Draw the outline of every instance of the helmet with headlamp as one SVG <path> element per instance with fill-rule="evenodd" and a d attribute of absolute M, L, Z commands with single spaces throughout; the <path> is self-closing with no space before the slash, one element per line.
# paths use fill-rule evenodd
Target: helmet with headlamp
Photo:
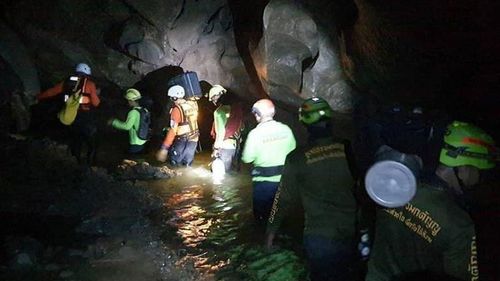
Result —
<path fill-rule="evenodd" d="M 313 98 L 306 99 L 303 103 L 299 109 L 299 121 L 307 125 L 315 124 L 315 123 L 326 120 L 330 120 L 333 114 L 333 111 L 327 101 L 322 98 L 318 97 L 311 97 Z"/>
<path fill-rule="evenodd" d="M 444 138 L 444 143 L 440 153 L 439 161 L 443 164 L 450 167 L 455 167 L 468 165 L 473 166 L 479 169 L 489 169 L 495 167 L 495 158 L 496 150 L 493 138 L 482 129 L 468 123 L 457 121 L 453 121 L 447 128 Z"/>

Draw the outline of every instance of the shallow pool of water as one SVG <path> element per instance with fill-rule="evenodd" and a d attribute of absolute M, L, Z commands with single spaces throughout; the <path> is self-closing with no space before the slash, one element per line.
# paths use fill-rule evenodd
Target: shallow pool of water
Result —
<path fill-rule="evenodd" d="M 164 242 L 175 249 L 181 257 L 179 266 L 193 266 L 198 270 L 211 279 L 218 280 L 306 280 L 307 276 L 302 258 L 295 251 L 289 250 L 300 244 L 296 239 L 284 237 L 280 240 L 289 246 L 267 252 L 263 247 L 264 241 L 263 234 L 254 226 L 251 204 L 252 198 L 251 179 L 248 171 L 248 167 L 244 166 L 241 172 L 227 175 L 220 186 L 213 184 L 209 165 L 209 153 L 197 154 L 193 168 L 180 168 L 182 175 L 170 179 L 151 182 L 149 184 L 164 200 L 166 219 L 160 223 L 164 225 Z"/>

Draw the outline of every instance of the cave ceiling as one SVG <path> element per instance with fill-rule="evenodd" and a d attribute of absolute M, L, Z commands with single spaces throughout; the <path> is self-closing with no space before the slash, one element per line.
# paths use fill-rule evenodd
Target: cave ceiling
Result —
<path fill-rule="evenodd" d="M 305 1 L 277 0 L 268 1 L 214 0 L 157 1 L 153 0 L 53 1 L 18 0 L 2 2 L 0 53 L 2 70 L 2 95 L 23 92 L 19 103 L 29 106 L 38 92 L 69 74 L 78 62 L 87 62 L 92 66 L 93 74 L 104 88 L 123 89 L 134 85 L 155 71 L 173 66 L 184 71 L 196 71 L 200 79 L 210 84 L 221 84 L 248 101 L 267 96 L 290 108 L 295 108 L 303 99 L 314 95 L 325 97 L 337 112 L 349 113 L 359 99 L 370 97 L 389 102 L 403 102 L 426 105 L 439 105 L 458 112 L 457 107 L 483 112 L 486 117 L 498 118 L 499 69 L 500 43 L 499 34 L 498 5 L 492 1 L 381 1 L 366 0 Z M 163 87 L 171 74 L 167 70 L 163 80 Z M 164 93 L 164 88 L 150 90 Z"/>

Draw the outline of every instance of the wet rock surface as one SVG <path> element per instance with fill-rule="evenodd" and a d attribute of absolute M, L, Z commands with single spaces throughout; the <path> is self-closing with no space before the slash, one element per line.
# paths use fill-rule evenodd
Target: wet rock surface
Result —
<path fill-rule="evenodd" d="M 319 96 L 325 98 L 336 112 L 349 112 L 352 108 L 353 90 L 343 73 L 340 61 L 340 52 L 338 39 L 332 36 L 336 31 L 334 23 L 329 27 L 322 25 L 318 14 L 314 15 L 308 12 L 305 6 L 295 1 L 281 0 L 270 1 L 263 12 L 263 36 L 256 51 L 259 55 L 255 55 L 255 62 L 259 71 L 259 76 L 264 87 L 271 97 L 281 101 L 288 105 L 299 106 L 303 99 L 313 96 Z"/>
<path fill-rule="evenodd" d="M 26 106 L 32 105 L 36 94 L 48 86 L 62 80 L 70 74 L 77 63 L 86 62 L 91 66 L 93 76 L 103 85 L 109 88 L 125 88 L 133 85 L 149 73 L 167 66 L 175 66 L 187 71 L 196 71 L 200 79 L 212 84 L 223 84 L 227 87 L 237 89 L 244 95 L 249 94 L 248 77 L 245 73 L 243 62 L 239 56 L 235 45 L 231 12 L 226 1 L 118 1 L 114 0 L 101 2 L 85 1 L 79 3 L 68 1 L 60 1 L 49 4 L 30 0 L 13 2 L 7 1 L 0 3 L 1 14 L 5 16 L 0 26 L 4 36 L 0 40 L 0 55 L 13 69 L 13 73 L 20 78 L 22 84 L 9 90 L 18 90 L 25 93 L 28 98 Z M 166 83 L 175 73 L 164 77 Z"/>
<path fill-rule="evenodd" d="M 48 139 L 37 140 L 3 135 L 0 139 L 2 147 L 0 179 L 0 212 L 3 218 L 0 224 L 0 237 L 3 250 L 0 253 L 0 279 L 5 280 L 204 280 L 193 268 L 177 266 L 178 256 L 174 250 L 170 250 L 160 239 L 158 230 L 150 219 L 163 207 L 163 202 L 139 181 L 123 180 L 101 168 L 79 166 L 69 154 L 65 145 L 58 144 Z"/>
<path fill-rule="evenodd" d="M 222 185 L 211 185 L 211 174 L 206 166 L 210 153 L 198 155 L 195 167 L 183 168 L 173 171 L 166 167 L 155 167 L 140 161 L 125 160 L 117 167 L 108 171 L 103 168 L 78 166 L 65 147 L 47 138 L 39 139 L 17 135 L 4 136 L 0 137 L 1 150 L 0 164 L 3 168 L 0 172 L 0 213 L 3 219 L 0 223 L 0 280 L 239 280 L 307 280 L 307 273 L 296 240 L 286 236 L 280 237 L 283 247 L 269 252 L 262 245 L 262 239 L 251 219 L 250 179 L 246 170 L 242 175 L 230 173 Z M 156 180 L 154 175 L 161 172 L 171 178 Z"/>
<path fill-rule="evenodd" d="M 142 162 L 142 163 L 131 160 L 126 159 L 118 166 L 117 171 L 118 178 L 126 180 L 133 179 L 143 179 L 141 180 L 150 179 L 167 179 L 180 174 L 174 170 L 170 169 L 166 166 L 157 167 L 151 165 L 147 162 Z"/>
<path fill-rule="evenodd" d="M 77 63 L 89 62 L 105 97 L 121 97 L 121 91 L 155 72 L 162 72 L 164 84 L 178 72 L 162 70 L 169 67 L 198 72 L 199 79 L 211 84 L 222 84 L 243 99 L 250 101 L 268 95 L 295 110 L 302 99 L 314 95 L 323 96 L 337 112 L 348 113 L 364 98 L 371 97 L 390 103 L 396 102 L 441 107 L 463 118 L 480 114 L 476 119 L 498 127 L 499 114 L 495 107 L 499 88 L 498 53 L 498 3 L 491 1 L 476 3 L 469 1 L 411 1 L 406 4 L 359 0 L 321 0 L 295 1 L 289 0 L 223 1 L 131 1 L 64 1 L 48 2 L 29 0 L 1 1 L 2 16 L 0 46 L 1 96 L 13 102 L 0 105 L 2 111 L 13 110 L 12 122 L 2 117 L 0 126 L 16 122 L 18 132 L 24 130 L 31 123 L 27 108 L 32 105 L 37 92 L 67 77 Z M 166 91 L 160 83 L 140 90 L 158 100 Z"/>

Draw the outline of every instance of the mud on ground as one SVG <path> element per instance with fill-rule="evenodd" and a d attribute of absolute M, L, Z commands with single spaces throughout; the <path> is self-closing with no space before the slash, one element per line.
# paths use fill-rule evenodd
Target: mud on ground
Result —
<path fill-rule="evenodd" d="M 109 172 L 103 168 L 79 166 L 69 154 L 66 146 L 58 144 L 48 139 L 28 139 L 21 136 L 3 135 L 0 140 L 0 242 L 2 246 L 0 254 L 0 280 L 184 280 L 207 280 L 196 272 L 192 266 L 177 266 L 178 256 L 176 252 L 166 247 L 159 238 L 159 231 L 150 218 L 159 216 L 163 207 L 163 201 L 151 192 L 142 181 L 133 179 L 133 171 L 159 173 L 154 168 L 146 165 L 137 165 L 132 162 L 124 163 L 115 171 Z M 130 172 L 125 165 L 135 166 Z M 163 173 L 169 173 L 167 168 Z"/>

